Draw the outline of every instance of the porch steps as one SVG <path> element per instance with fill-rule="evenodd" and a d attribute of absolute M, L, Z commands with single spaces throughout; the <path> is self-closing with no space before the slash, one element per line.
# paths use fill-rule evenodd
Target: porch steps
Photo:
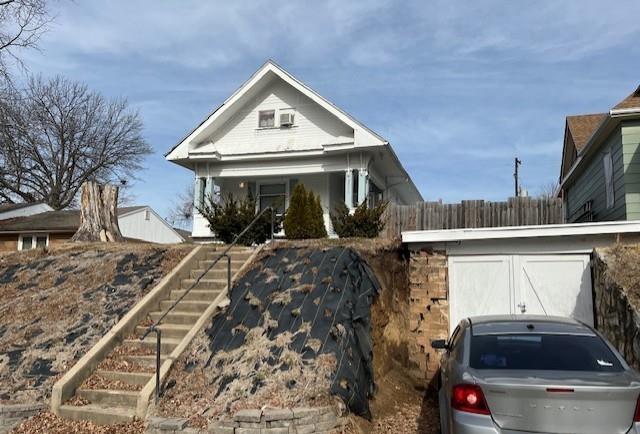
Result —
<path fill-rule="evenodd" d="M 227 261 L 223 257 L 175 307 L 172 311 L 165 316 L 159 328 L 161 332 L 161 364 L 166 360 L 174 349 L 179 346 L 203 314 L 227 286 Z M 89 402 L 87 405 L 62 405 L 59 409 L 59 415 L 72 420 L 87 420 L 104 425 L 129 422 L 136 418 L 136 410 L 140 392 L 135 390 L 117 390 L 118 383 L 114 383 L 116 390 L 100 389 L 92 389 L 82 386 L 75 390 L 75 396 Z M 108 380 L 131 385 L 133 389 L 141 389 L 151 381 L 154 381 L 156 358 L 156 335 L 151 334 L 141 341 L 137 338 L 147 330 L 148 321 L 137 325 L 132 336 L 124 340 L 120 346 L 123 356 L 115 356 L 139 367 L 140 372 L 129 372 L 125 370 L 97 370 L 94 374 Z M 159 302 L 158 310 L 150 312 L 147 316 L 155 322 L 180 298 L 221 252 L 222 246 L 206 251 L 203 260 L 195 261 L 186 278 L 170 291 L 165 299 Z M 254 249 L 235 247 L 230 250 L 232 277 L 252 255 Z"/>

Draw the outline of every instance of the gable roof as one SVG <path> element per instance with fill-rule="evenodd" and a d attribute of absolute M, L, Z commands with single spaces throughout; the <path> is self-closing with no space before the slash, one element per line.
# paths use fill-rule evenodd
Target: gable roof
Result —
<path fill-rule="evenodd" d="M 624 99 L 617 104 L 617 105 L 613 107 L 612 111 L 628 109 L 636 108 L 640 108 L 640 85 L 636 90 Z"/>
<path fill-rule="evenodd" d="M 573 141 L 577 151 L 580 152 L 586 145 L 589 139 L 606 118 L 608 114 L 604 113 L 595 113 L 597 114 L 575 115 L 566 117 L 567 127 L 573 139 Z"/>
<path fill-rule="evenodd" d="M 63 210 L 59 211 L 50 211 L 29 216 L 17 217 L 4 220 L 0 220 L 0 233 L 5 232 L 26 232 L 30 231 L 73 232 L 77 231 L 80 225 L 80 210 Z M 119 217 L 141 209 L 147 208 L 147 206 L 134 206 L 118 208 L 117 212 Z"/>
<path fill-rule="evenodd" d="M 354 129 L 354 136 L 358 132 L 364 136 L 362 141 L 368 144 L 379 145 L 389 145 L 388 141 L 353 117 L 322 96 L 279 66 L 273 60 L 269 59 L 245 82 L 241 86 L 194 129 L 164 155 L 169 160 L 178 160 L 188 158 L 188 145 L 207 133 L 218 119 L 222 118 L 225 113 L 241 100 L 244 95 L 266 78 L 272 74 L 280 78 L 329 112 L 345 124 Z"/>
<path fill-rule="evenodd" d="M 38 202 L 20 203 L 0 203 L 0 213 L 8 212 L 30 207 L 32 206 L 39 205 L 44 203 L 44 201 L 36 201 Z"/>
<path fill-rule="evenodd" d="M 608 113 L 602 113 L 572 116 L 567 116 L 561 168 L 560 181 L 561 187 L 574 178 L 575 174 L 581 171 L 582 160 L 589 160 L 589 155 L 593 154 L 592 150 L 597 148 L 618 126 L 622 119 L 637 118 L 640 113 L 640 85 L 637 89 L 611 109 Z M 577 157 L 569 161 L 568 156 L 568 136 L 572 137 L 576 151 Z"/>

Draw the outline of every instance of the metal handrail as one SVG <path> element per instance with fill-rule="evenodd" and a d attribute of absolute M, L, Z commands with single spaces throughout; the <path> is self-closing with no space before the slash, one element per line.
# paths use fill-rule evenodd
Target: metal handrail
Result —
<path fill-rule="evenodd" d="M 160 370 L 161 348 L 161 331 L 158 327 L 164 318 L 185 298 L 187 294 L 197 286 L 201 280 L 223 257 L 227 257 L 227 291 L 231 290 L 231 258 L 229 252 L 255 223 L 268 211 L 271 211 L 271 240 L 274 240 L 275 210 L 273 207 L 267 207 L 258 213 L 254 218 L 240 233 L 235 236 L 233 240 L 207 268 L 199 275 L 191 286 L 168 308 L 164 312 L 145 332 L 139 339 L 142 341 L 151 333 L 156 333 L 156 378 L 155 399 L 156 405 L 160 395 Z"/>

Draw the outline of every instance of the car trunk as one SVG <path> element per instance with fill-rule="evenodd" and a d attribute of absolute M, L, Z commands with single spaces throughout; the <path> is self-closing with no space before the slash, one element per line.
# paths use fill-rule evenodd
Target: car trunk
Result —
<path fill-rule="evenodd" d="M 578 432 L 586 434 L 619 433 L 626 433 L 632 425 L 634 412 L 640 391 L 640 384 L 625 372 L 611 373 L 552 371 L 475 370 L 473 374 L 478 384 L 482 388 L 493 419 L 501 429 L 574 434 Z"/>

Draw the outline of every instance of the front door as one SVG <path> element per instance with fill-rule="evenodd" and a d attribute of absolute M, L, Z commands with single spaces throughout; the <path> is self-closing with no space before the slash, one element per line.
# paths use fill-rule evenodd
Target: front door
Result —
<path fill-rule="evenodd" d="M 268 207 L 272 207 L 276 209 L 278 215 L 282 216 L 285 211 L 287 203 L 287 182 L 266 182 L 258 184 L 258 203 L 259 211 L 261 211 Z"/>

